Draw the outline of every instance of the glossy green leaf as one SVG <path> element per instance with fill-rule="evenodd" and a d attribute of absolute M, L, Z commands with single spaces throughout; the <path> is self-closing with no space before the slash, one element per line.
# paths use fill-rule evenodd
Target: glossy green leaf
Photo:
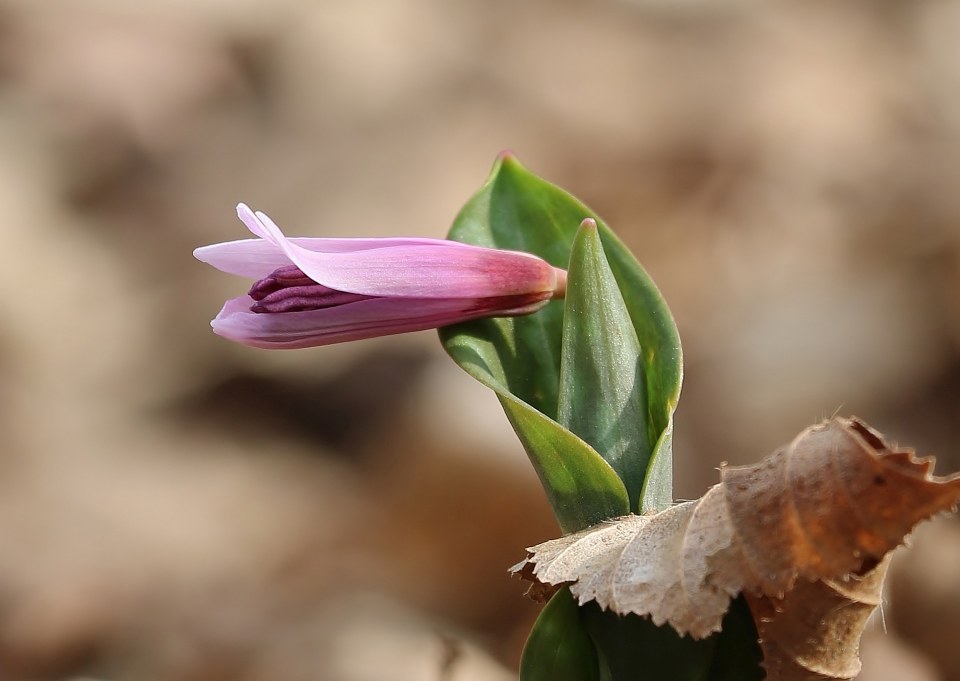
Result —
<path fill-rule="evenodd" d="M 589 635 L 581 622 L 582 611 L 567 588 L 563 588 L 555 594 L 541 612 L 525 645 L 520 666 L 520 681 L 602 681 L 599 671 L 597 654 Z"/>
<path fill-rule="evenodd" d="M 639 507 L 643 511 L 667 507 L 672 500 L 671 421 L 679 393 L 681 377 L 681 353 L 676 329 L 668 310 L 657 289 L 629 251 L 592 211 L 566 192 L 530 173 L 508 154 L 497 161 L 487 182 L 457 216 L 449 236 L 466 243 L 535 253 L 556 266 L 567 268 L 576 231 L 584 218 L 595 218 L 606 256 L 641 345 L 647 401 L 646 427 L 652 453 Z M 470 374 L 497 392 L 538 473 L 564 532 L 576 531 L 603 519 L 628 512 L 631 506 L 623 483 L 601 456 L 578 437 L 571 441 L 556 421 L 559 405 L 563 305 L 558 300 L 537 313 L 526 317 L 481 320 L 440 330 L 445 349 Z M 520 423 L 535 427 L 535 432 L 521 432 Z M 570 498 L 573 490 L 583 491 L 584 497 Z M 544 450 L 531 447 L 536 441 Z"/>
<path fill-rule="evenodd" d="M 608 518 L 629 513 L 630 505 L 626 489 L 618 474 L 593 448 L 557 422 L 563 307 L 558 300 L 535 314 L 523 317 L 488 319 L 441 329 L 441 338 L 449 355 L 474 377 L 495 391 L 537 472 L 563 532 L 577 531 Z M 586 211 L 574 198 L 529 173 L 510 157 L 499 159 L 489 180 L 460 212 L 451 231 L 451 237 L 474 244 L 532 252 L 566 269 L 574 234 Z"/>
<path fill-rule="evenodd" d="M 558 422 L 594 447 L 613 468 L 625 484 L 633 513 L 637 512 L 642 488 L 653 446 L 647 435 L 646 418 L 647 411 L 646 388 L 640 343 L 617 283 L 608 264 L 594 220 L 584 220 L 574 242 L 569 267 L 563 326 Z"/>
<path fill-rule="evenodd" d="M 510 395 L 499 393 L 499 398 L 507 416 L 535 465 L 551 505 L 562 529 L 567 532 L 594 525 L 606 519 L 624 515 L 629 511 L 626 489 L 614 470 L 585 442 L 559 424 Z"/>
<path fill-rule="evenodd" d="M 621 291 L 641 345 L 647 396 L 647 428 L 652 454 L 641 496 L 640 507 L 642 512 L 666 509 L 673 502 L 672 459 L 673 414 L 678 402 L 682 380 L 682 353 L 678 333 L 668 306 L 657 288 L 633 255 L 603 223 L 598 223 L 600 236 L 608 262 Z"/>

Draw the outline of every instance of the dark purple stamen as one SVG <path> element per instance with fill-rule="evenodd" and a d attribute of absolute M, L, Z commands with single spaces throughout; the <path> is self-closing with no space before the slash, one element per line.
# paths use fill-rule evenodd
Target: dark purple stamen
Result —
<path fill-rule="evenodd" d="M 324 309 L 371 298 L 372 297 L 340 291 L 316 283 L 295 266 L 291 265 L 279 268 L 266 277 L 254 283 L 248 294 L 255 302 L 249 310 L 256 313 L 282 313 Z"/>
<path fill-rule="evenodd" d="M 287 287 L 316 285 L 317 284 L 294 265 L 279 267 L 270 274 L 254 283 L 247 295 L 257 301 L 261 300 L 272 293 Z"/>

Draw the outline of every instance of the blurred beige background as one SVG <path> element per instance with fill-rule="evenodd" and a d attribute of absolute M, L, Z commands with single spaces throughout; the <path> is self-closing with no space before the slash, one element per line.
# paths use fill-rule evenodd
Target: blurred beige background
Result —
<path fill-rule="evenodd" d="M 679 497 L 696 498 L 715 480 L 718 463 L 753 461 L 833 412 L 858 414 L 894 439 L 939 457 L 938 471 L 960 470 L 960 67 L 960 2 L 945 0 L 773 4 L 743 0 L 463 1 L 0 0 L 0 205 L 4 210 L 0 312 L 0 680 L 91 678 L 115 681 L 469 681 L 511 679 L 536 609 L 505 571 L 531 545 L 557 532 L 539 486 L 494 399 L 445 358 L 433 332 L 281 354 L 236 347 L 212 335 L 207 324 L 222 302 L 247 285 L 193 261 L 194 246 L 246 236 L 232 209 L 241 200 L 267 212 L 292 235 L 442 235 L 502 148 L 512 148 L 528 167 L 585 199 L 622 235 L 657 281 L 676 315 L 686 353 L 686 380 L 677 421 L 675 464 Z M 885 611 L 864 640 L 864 679 L 960 680 L 960 523 L 948 520 L 927 526 L 895 568 Z"/>

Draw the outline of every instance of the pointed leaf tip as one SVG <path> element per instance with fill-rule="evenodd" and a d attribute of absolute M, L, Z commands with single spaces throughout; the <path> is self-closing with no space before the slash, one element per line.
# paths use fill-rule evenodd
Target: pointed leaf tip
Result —
<path fill-rule="evenodd" d="M 595 220 L 583 219 L 572 248 L 563 323 L 558 421 L 592 446 L 612 466 L 626 486 L 632 512 L 639 512 L 641 492 L 652 453 L 652 447 L 647 430 L 647 393 L 641 346 L 618 284 L 608 263 Z"/>

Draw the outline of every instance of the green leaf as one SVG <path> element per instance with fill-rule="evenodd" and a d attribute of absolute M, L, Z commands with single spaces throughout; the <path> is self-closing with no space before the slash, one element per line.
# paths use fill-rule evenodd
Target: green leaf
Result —
<path fill-rule="evenodd" d="M 622 616 L 600 609 L 595 602 L 579 607 L 567 588 L 562 588 L 547 604 L 535 623 L 524 649 L 520 669 L 520 681 L 761 681 L 764 677 L 761 651 L 754 622 L 745 599 L 741 596 L 733 600 L 730 609 L 724 618 L 722 631 L 702 640 L 681 637 L 669 626 L 656 627 L 649 619 L 633 615 Z"/>
<path fill-rule="evenodd" d="M 585 442 L 556 422 L 533 410 L 526 404 L 509 395 L 499 394 L 499 398 L 507 416 L 535 465 L 552 508 L 562 529 L 566 532 L 591 526 L 609 518 L 621 516 L 628 512 L 628 501 L 626 489 L 614 470 Z"/>
<path fill-rule="evenodd" d="M 755 627 L 747 604 L 742 596 L 734 600 L 723 622 L 723 630 L 705 639 L 695 640 L 687 636 L 681 637 L 669 626 L 656 626 L 649 619 L 633 615 L 622 616 L 599 608 L 595 602 L 581 607 L 582 618 L 595 642 L 603 681 L 759 681 L 765 677 L 760 663 L 762 656 Z"/>
<path fill-rule="evenodd" d="M 672 501 L 671 419 L 679 395 L 681 379 L 681 353 L 678 335 L 668 309 L 658 290 L 630 252 L 592 211 L 568 193 L 530 173 L 510 155 L 499 157 L 486 183 L 457 216 L 449 236 L 466 243 L 535 253 L 557 267 L 567 268 L 577 228 L 586 217 L 597 220 L 599 237 L 640 344 L 647 399 L 645 424 L 651 455 L 638 506 L 643 511 L 666 508 Z M 560 375 L 563 307 L 557 300 L 531 316 L 482 320 L 443 329 L 439 333 L 448 354 L 473 376 L 497 392 L 544 485 L 563 531 L 576 531 L 604 519 L 629 512 L 631 504 L 622 480 L 594 449 L 578 438 L 570 439 L 556 421 L 559 411 Z M 570 498 L 573 490 L 581 490 L 586 494 L 578 501 Z M 537 432 L 522 432 L 518 426 L 534 428 Z"/>
<path fill-rule="evenodd" d="M 633 255 L 603 223 L 598 223 L 600 236 L 608 262 L 622 293 L 641 346 L 647 397 L 647 427 L 652 453 L 641 497 L 640 507 L 642 512 L 666 509 L 673 501 L 672 474 L 672 450 L 673 416 L 679 397 L 682 381 L 682 352 L 678 333 L 668 306 L 657 288 Z"/>
<path fill-rule="evenodd" d="M 517 433 L 541 480 L 552 508 L 563 531 L 570 532 L 588 527 L 608 518 L 627 514 L 629 506 L 625 487 L 613 469 L 588 445 L 575 435 L 513 393 L 507 385 L 506 372 L 494 342 L 461 332 L 446 339 L 445 346 L 448 353 L 472 376 L 495 391 L 512 426 Z M 497 319 L 489 325 L 505 334 L 513 332 L 509 327 L 519 320 Z"/>
<path fill-rule="evenodd" d="M 707 681 L 707 674 L 716 645 L 715 637 L 699 640 L 679 636 L 670 626 L 655 626 L 650 619 L 633 615 L 622 615 L 602 610 L 594 601 L 581 608 L 588 632 L 594 638 L 598 652 L 603 681 L 632 681 L 636 679 L 648 679 L 652 681 Z"/>
<path fill-rule="evenodd" d="M 632 512 L 637 512 L 643 484 L 654 444 L 648 438 L 646 423 L 646 387 L 639 340 L 616 281 L 606 259 L 595 221 L 588 219 L 583 222 L 573 245 L 568 274 L 562 342 L 558 422 L 593 446 L 613 468 L 625 484 Z"/>
<path fill-rule="evenodd" d="M 581 622 L 581 610 L 567 588 L 563 588 L 555 594 L 541 612 L 525 645 L 520 665 L 519 681 L 602 681 L 599 671 L 597 655 L 594 645 Z"/>
<path fill-rule="evenodd" d="M 552 302 L 536 314 L 523 317 L 486 319 L 440 330 L 445 349 L 463 369 L 495 391 L 537 472 L 563 532 L 571 532 L 629 512 L 630 504 L 624 484 L 607 462 L 592 447 L 557 422 L 563 308 L 560 302 Z M 587 209 L 567 194 L 535 177 L 510 158 L 499 159 L 487 184 L 468 202 L 456 219 L 450 236 L 468 243 L 531 252 L 566 268 L 574 234 Z"/>
<path fill-rule="evenodd" d="M 510 155 L 499 157 L 488 180 L 457 216 L 449 235 L 452 239 L 483 246 L 531 252 L 558 267 L 573 267 L 571 289 L 584 318 L 568 327 L 568 354 L 575 355 L 578 347 L 591 354 L 597 374 L 593 385 L 580 386 L 590 366 L 572 356 L 563 362 L 564 309 L 557 301 L 531 316 L 481 320 L 439 330 L 445 349 L 464 370 L 495 391 L 539 475 L 563 532 L 573 532 L 637 508 L 642 512 L 661 510 L 672 504 L 672 420 L 682 381 L 682 358 L 678 334 L 664 299 L 636 259 L 596 215 L 571 195 L 530 173 Z M 548 603 L 530 634 L 521 665 L 521 681 L 634 681 L 638 679 L 690 681 L 757 680 L 759 649 L 748 611 L 731 610 L 731 629 L 704 641 L 694 641 L 638 617 L 625 618 L 590 607 L 580 608 L 565 588 Z M 597 367 L 599 350 L 590 347 L 589 329 L 569 328 L 583 323 L 597 332 L 604 314 L 615 316 L 612 328 L 602 333 L 626 333 L 629 340 L 620 360 L 639 346 L 640 362 L 626 361 L 639 384 L 627 392 L 625 376 L 611 376 L 615 363 Z M 602 382 L 618 381 L 613 392 L 626 414 L 634 413 L 634 431 L 614 437 L 604 433 L 601 418 L 583 425 L 576 411 L 588 402 L 590 390 L 608 400 Z M 602 254 L 622 298 L 622 307 L 610 312 L 583 309 L 593 293 L 608 303 L 611 296 L 609 274 L 599 273 Z M 648 456 L 637 503 L 637 471 L 623 464 L 623 456 L 610 456 L 626 438 L 641 463 Z M 594 237 L 582 237 L 581 252 L 570 259 L 579 225 L 586 218 L 596 219 L 600 250 Z M 638 346 L 624 329 L 626 309 Z M 561 420 L 599 448 L 601 452 L 561 425 Z M 600 453 L 616 463 L 612 467 Z"/>

